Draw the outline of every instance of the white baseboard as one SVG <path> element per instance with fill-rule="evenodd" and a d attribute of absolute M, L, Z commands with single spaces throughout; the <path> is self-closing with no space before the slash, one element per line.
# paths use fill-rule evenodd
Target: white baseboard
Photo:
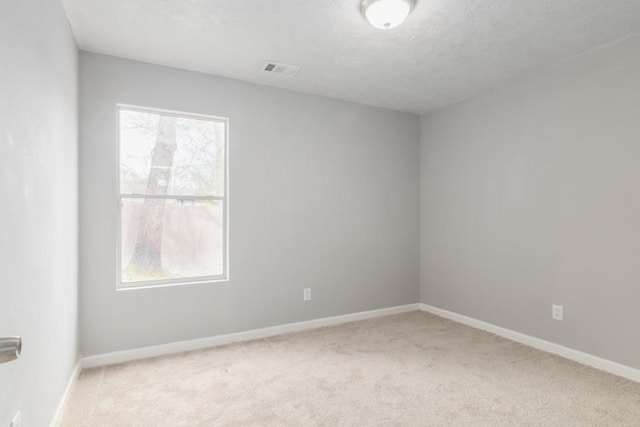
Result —
<path fill-rule="evenodd" d="M 307 330 L 361 320 L 419 310 L 419 303 L 393 307 L 323 318 L 234 333 L 186 341 L 175 342 L 161 345 L 140 348 L 84 357 L 82 361 L 82 368 L 97 367 L 146 358 L 224 345 L 237 342 L 269 337 L 292 332 Z"/>
<path fill-rule="evenodd" d="M 522 344 L 575 361 L 582 364 L 622 377 L 635 381 L 640 382 L 640 370 L 586 353 L 544 340 L 485 322 L 453 312 L 425 304 L 419 304 L 419 309 L 447 319 L 479 329 L 493 333 L 497 335 Z"/>
<path fill-rule="evenodd" d="M 224 345 L 232 343 L 275 336 L 288 333 L 313 329 L 361 320 L 419 310 L 427 312 L 479 329 L 487 331 L 519 343 L 550 353 L 635 381 L 640 382 L 640 370 L 554 343 L 433 306 L 425 304 L 409 304 L 401 306 L 317 319 L 240 332 L 197 339 L 90 356 L 82 358 L 80 363 L 82 368 L 89 368 L 103 366 L 135 360 Z M 60 417 L 72 386 L 78 376 L 79 370 L 77 366 L 71 377 L 61 404 L 56 413 L 56 418 Z M 52 423 L 52 427 L 57 424 Z"/>
<path fill-rule="evenodd" d="M 55 427 L 59 426 L 62 420 L 67 403 L 72 392 L 73 388 L 76 383 L 81 370 L 81 361 L 79 360 L 76 364 L 70 376 L 55 413 L 49 427 Z"/>

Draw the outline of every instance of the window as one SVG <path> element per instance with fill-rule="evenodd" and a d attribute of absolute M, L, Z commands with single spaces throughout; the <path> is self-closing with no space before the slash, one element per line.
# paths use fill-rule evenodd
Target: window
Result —
<path fill-rule="evenodd" d="M 120 226 L 118 250 L 118 289 L 124 289 L 223 280 L 228 278 L 227 229 L 227 143 L 228 121 L 222 118 L 118 105 L 119 155 L 119 206 Z"/>

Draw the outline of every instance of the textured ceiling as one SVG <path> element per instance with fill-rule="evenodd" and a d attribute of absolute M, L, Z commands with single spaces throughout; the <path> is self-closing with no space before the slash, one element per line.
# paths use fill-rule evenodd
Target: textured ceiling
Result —
<path fill-rule="evenodd" d="M 279 87 L 411 112 L 422 113 L 475 95 L 514 78 L 602 44 L 640 31 L 640 0 L 419 0 L 406 22 L 398 28 L 386 31 L 376 30 L 367 23 L 359 12 L 359 0 L 62 0 L 81 49 L 98 52 Z M 269 60 L 302 66 L 297 76 L 287 78 L 262 72 L 261 65 Z"/>

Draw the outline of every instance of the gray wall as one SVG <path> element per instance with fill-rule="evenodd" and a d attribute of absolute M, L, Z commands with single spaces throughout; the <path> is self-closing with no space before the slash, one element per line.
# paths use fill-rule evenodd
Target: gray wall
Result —
<path fill-rule="evenodd" d="M 635 367 L 640 369 L 640 308 L 640 66 L 640 37 L 632 38 L 588 53 L 474 99 L 444 109 L 421 118 L 421 301 Z M 565 321 L 551 320 L 551 303 L 564 304 Z"/>
<path fill-rule="evenodd" d="M 42 0 L 2 1 L 0 19 L 0 193 L 3 205 L 1 209 L 0 268 L 3 276 L 0 285 L 0 336 L 22 335 L 24 342 L 23 355 L 18 361 L 0 365 L 0 425 L 7 426 L 15 413 L 21 409 L 23 426 L 44 426 L 50 423 L 77 359 L 77 80 L 77 51 L 66 18 L 58 1 Z"/>
<path fill-rule="evenodd" d="M 84 52 L 80 56 L 80 115 L 81 295 L 80 314 L 82 354 L 92 355 L 354 312 L 418 302 L 418 296 L 419 150 L 419 120 L 417 116 L 185 71 Z M 229 117 L 230 121 L 230 282 L 136 290 L 116 291 L 116 238 L 117 228 L 115 103 L 122 103 Z M 304 287 L 312 287 L 313 301 L 302 302 Z"/>

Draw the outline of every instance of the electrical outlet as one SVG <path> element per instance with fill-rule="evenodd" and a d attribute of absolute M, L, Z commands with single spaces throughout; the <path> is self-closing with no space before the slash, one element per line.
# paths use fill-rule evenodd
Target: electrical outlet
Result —
<path fill-rule="evenodd" d="M 552 318 L 556 320 L 563 320 L 563 307 L 562 305 L 552 304 Z"/>
<path fill-rule="evenodd" d="M 303 300 L 306 301 L 310 301 L 311 299 L 311 288 L 305 288 L 304 291 L 303 296 Z"/>
<path fill-rule="evenodd" d="M 11 421 L 9 426 L 12 427 L 20 427 L 22 426 L 21 421 L 21 413 L 19 410 L 15 415 Z"/>

